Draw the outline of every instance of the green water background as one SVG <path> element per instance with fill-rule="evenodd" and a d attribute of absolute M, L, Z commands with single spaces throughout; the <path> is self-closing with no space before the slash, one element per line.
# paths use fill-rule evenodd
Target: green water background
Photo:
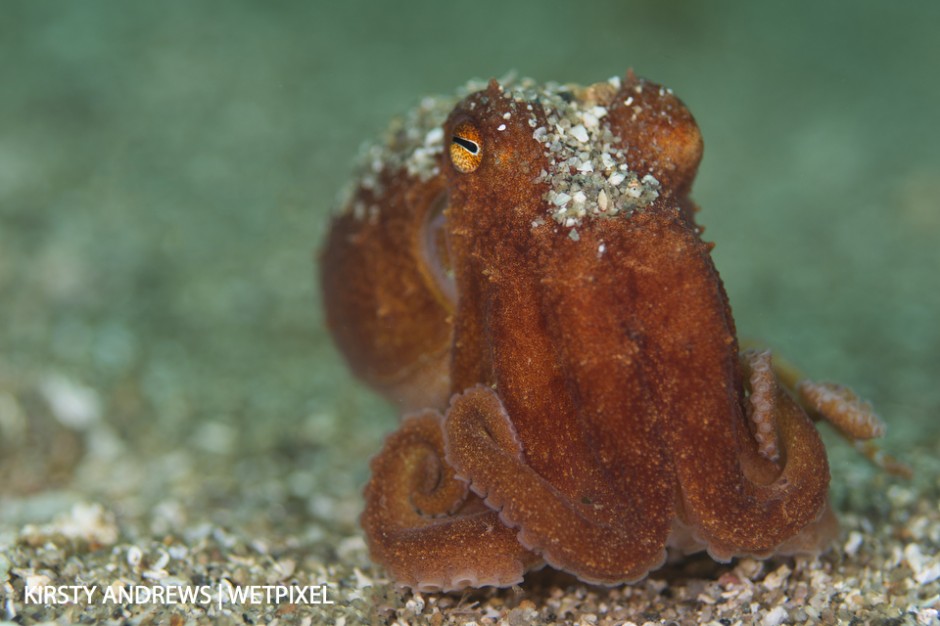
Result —
<path fill-rule="evenodd" d="M 694 192 L 743 337 L 756 337 L 818 377 L 846 382 L 873 400 L 892 427 L 887 446 L 899 452 L 936 441 L 940 411 L 940 101 L 940 4 L 933 2 L 607 2 L 588 3 L 296 2 L 3 3 L 0 33 L 0 373 L 10 379 L 60 372 L 98 391 L 108 419 L 123 439 L 146 454 L 174 447 L 190 448 L 206 422 L 230 424 L 245 450 L 275 450 L 304 441 L 302 428 L 346 428 L 353 470 L 364 481 L 367 457 L 397 420 L 393 410 L 351 380 L 322 325 L 313 261 L 335 199 L 359 147 L 424 94 L 448 93 L 471 77 L 490 78 L 514 70 L 537 79 L 588 83 L 633 70 L 674 89 L 694 113 L 705 136 L 705 157 Z"/>

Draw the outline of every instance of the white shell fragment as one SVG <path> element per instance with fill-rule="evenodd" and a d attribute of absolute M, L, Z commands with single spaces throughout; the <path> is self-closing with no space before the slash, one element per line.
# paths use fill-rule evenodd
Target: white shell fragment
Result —
<path fill-rule="evenodd" d="M 589 139 L 588 133 L 585 127 L 579 124 L 571 129 L 571 133 L 574 138 L 578 141 L 582 143 L 587 143 Z M 595 120 L 595 126 L 596 124 L 596 118 Z"/>

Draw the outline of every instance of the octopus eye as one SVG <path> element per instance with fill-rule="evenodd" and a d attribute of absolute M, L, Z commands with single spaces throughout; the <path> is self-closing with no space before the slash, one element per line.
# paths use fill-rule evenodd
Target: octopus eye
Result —
<path fill-rule="evenodd" d="M 456 125 L 449 151 L 451 160 L 455 168 L 462 173 L 468 173 L 477 169 L 482 161 L 482 144 L 479 132 L 473 125 L 465 122 Z"/>

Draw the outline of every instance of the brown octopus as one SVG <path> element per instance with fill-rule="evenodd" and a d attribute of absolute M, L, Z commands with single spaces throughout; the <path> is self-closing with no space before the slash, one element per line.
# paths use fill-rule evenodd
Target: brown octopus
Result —
<path fill-rule="evenodd" d="M 694 218 L 697 207 L 688 196 L 702 153 L 701 134 L 691 114 L 670 91 L 629 74 L 587 87 L 492 82 L 462 99 L 427 99 L 366 154 L 362 175 L 331 230 L 322 259 L 322 284 L 329 328 L 355 373 L 408 413 L 373 462 L 361 520 L 371 554 L 401 585 L 425 591 L 511 585 L 545 563 L 592 583 L 613 584 L 639 579 L 664 563 L 667 548 L 708 551 L 715 560 L 818 550 L 831 540 L 837 526 L 827 504 L 829 474 L 826 453 L 812 420 L 827 419 L 852 440 L 880 436 L 883 427 L 868 405 L 842 386 L 801 380 L 771 364 L 769 352 L 740 351 L 726 293 Z"/>

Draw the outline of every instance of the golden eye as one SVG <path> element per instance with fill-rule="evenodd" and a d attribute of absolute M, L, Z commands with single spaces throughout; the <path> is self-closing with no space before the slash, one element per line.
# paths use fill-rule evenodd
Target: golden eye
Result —
<path fill-rule="evenodd" d="M 462 173 L 468 173 L 477 169 L 482 161 L 482 143 L 479 131 L 474 126 L 467 122 L 461 122 L 454 130 L 449 151 L 451 160 L 455 168 Z"/>

